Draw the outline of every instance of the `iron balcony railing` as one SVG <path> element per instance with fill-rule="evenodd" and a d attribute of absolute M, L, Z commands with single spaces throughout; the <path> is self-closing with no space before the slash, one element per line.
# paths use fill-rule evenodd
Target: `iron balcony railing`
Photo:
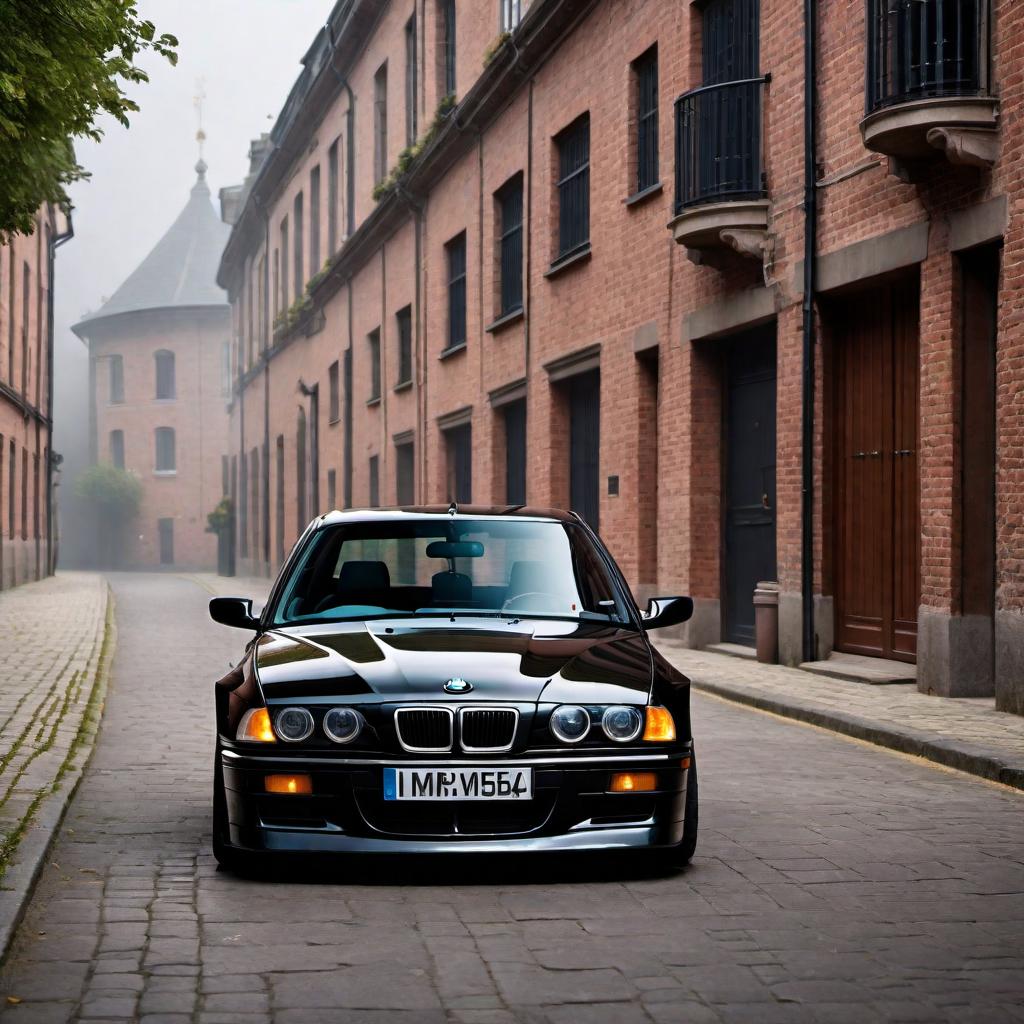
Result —
<path fill-rule="evenodd" d="M 989 52 L 988 0 L 867 0 L 867 33 L 866 113 L 870 113 L 891 105 L 934 97 L 979 95 L 987 92 Z"/>
<path fill-rule="evenodd" d="M 731 200 L 761 198 L 766 194 L 762 150 L 762 93 L 770 75 L 704 86 L 681 95 L 675 102 L 676 143 L 675 164 L 676 190 L 676 214 L 694 205 Z"/>

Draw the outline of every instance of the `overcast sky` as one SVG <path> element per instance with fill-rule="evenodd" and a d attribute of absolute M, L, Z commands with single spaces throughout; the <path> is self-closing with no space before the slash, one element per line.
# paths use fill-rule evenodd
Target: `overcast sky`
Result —
<path fill-rule="evenodd" d="M 200 78 L 203 82 L 206 175 L 215 201 L 220 187 L 241 182 L 247 172 L 249 141 L 271 127 L 300 69 L 300 61 L 332 8 L 334 0 L 139 0 L 140 13 L 154 22 L 160 32 L 171 32 L 180 39 L 178 66 L 149 55 L 142 61 L 152 80 L 130 92 L 140 107 L 128 130 L 109 120 L 101 122 L 106 132 L 100 143 L 76 140 L 76 154 L 92 178 L 71 188 L 75 237 L 58 251 L 55 288 L 55 449 L 66 456 L 64 487 L 59 489 L 66 554 L 75 546 L 73 508 L 68 504 L 75 474 L 88 457 L 88 377 L 85 347 L 71 332 L 69 326 L 100 305 L 140 263 L 184 207 L 195 179 L 197 115 L 194 103 Z"/>

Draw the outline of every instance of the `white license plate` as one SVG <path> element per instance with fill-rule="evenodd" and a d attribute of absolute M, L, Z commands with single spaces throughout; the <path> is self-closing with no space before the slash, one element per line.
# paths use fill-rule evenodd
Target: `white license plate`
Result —
<path fill-rule="evenodd" d="M 384 768 L 383 789 L 384 799 L 388 801 L 401 800 L 454 801 L 475 800 L 528 800 L 532 798 L 532 769 L 528 767 L 420 768 L 390 768 Z"/>

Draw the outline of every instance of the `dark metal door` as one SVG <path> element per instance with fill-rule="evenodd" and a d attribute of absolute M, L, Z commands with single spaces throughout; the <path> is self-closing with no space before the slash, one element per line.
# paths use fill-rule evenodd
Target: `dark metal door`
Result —
<path fill-rule="evenodd" d="M 836 307 L 835 526 L 836 648 L 843 651 L 913 661 L 916 656 L 917 612 L 920 597 L 919 554 L 920 522 L 918 488 L 918 334 L 919 304 L 917 280 L 873 287 L 868 296 L 861 294 Z"/>
<path fill-rule="evenodd" d="M 600 410 L 600 371 L 594 370 L 571 379 L 569 386 L 570 439 L 570 508 L 577 513 L 596 531 L 599 527 Z"/>
<path fill-rule="evenodd" d="M 727 357 L 725 420 L 725 483 L 724 631 L 727 641 L 753 646 L 755 640 L 753 594 L 757 582 L 776 579 L 775 479 L 776 471 L 776 347 L 774 326 L 742 335 L 731 344 Z"/>

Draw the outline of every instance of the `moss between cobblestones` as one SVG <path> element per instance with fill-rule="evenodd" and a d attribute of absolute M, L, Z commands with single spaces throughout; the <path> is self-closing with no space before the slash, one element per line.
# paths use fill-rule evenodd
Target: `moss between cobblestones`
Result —
<path fill-rule="evenodd" d="M 0 841 L 0 887 L 22 838 L 43 801 L 59 789 L 62 781 L 74 764 L 79 752 L 89 738 L 94 738 L 99 722 L 111 663 L 114 631 L 114 597 L 108 588 L 106 615 L 92 687 L 77 731 L 69 746 L 65 757 L 55 773 L 53 780 L 38 790 L 20 820 Z M 51 749 L 61 723 L 65 718 L 71 703 L 76 702 L 82 688 L 81 671 L 76 671 L 66 691 L 60 714 L 54 723 L 45 744 L 33 753 L 22 766 L 0 801 L 0 808 L 6 803 L 28 764 L 36 757 Z M 9 762 L 31 728 L 31 723 L 18 739 L 3 760 L 4 765 Z M 87 664 L 93 660 L 91 654 Z"/>

